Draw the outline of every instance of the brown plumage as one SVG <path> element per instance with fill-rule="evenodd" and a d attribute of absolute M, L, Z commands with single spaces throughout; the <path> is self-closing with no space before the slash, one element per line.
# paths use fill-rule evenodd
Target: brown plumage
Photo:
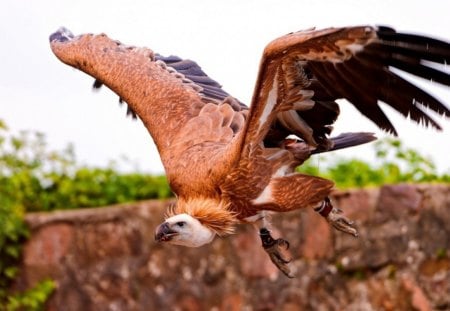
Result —
<path fill-rule="evenodd" d="M 392 28 L 363 26 L 302 31 L 285 35 L 267 44 L 262 57 L 250 109 L 224 91 L 218 83 L 208 77 L 196 63 L 173 56 L 163 57 L 146 48 L 128 47 L 103 35 L 84 35 L 75 37 L 64 28 L 50 36 L 52 50 L 61 61 L 96 78 L 95 89 L 105 85 L 118 94 L 120 99 L 128 104 L 130 113 L 139 117 L 150 133 L 159 151 L 171 187 L 178 199 L 177 204 L 169 211 L 167 220 L 157 230 L 156 238 L 161 241 L 169 241 L 174 244 L 197 246 L 210 242 L 215 234 L 224 235 L 232 233 L 237 223 L 261 223 L 261 238 L 265 249 L 273 261 L 285 274 L 290 275 L 286 260 L 280 253 L 280 248 L 289 245 L 283 239 L 273 240 L 266 228 L 265 211 L 283 212 L 304 207 L 313 207 L 339 230 L 356 235 L 356 231 L 345 217 L 339 215 L 328 198 L 334 183 L 321 178 L 296 173 L 294 169 L 313 154 L 358 145 L 375 139 L 371 133 L 348 133 L 329 139 L 333 124 L 339 114 L 337 99 L 346 98 L 364 115 L 385 131 L 396 134 L 396 130 L 379 106 L 379 100 L 384 102 L 415 122 L 441 129 L 430 115 L 429 110 L 449 118 L 450 110 L 438 100 L 391 71 L 392 67 L 449 86 L 450 76 L 439 67 L 450 62 L 450 43 L 422 36 L 397 33 Z"/>

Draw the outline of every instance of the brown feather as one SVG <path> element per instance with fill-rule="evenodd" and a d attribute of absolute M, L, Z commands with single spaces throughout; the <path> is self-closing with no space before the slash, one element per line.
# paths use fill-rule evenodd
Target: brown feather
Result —
<path fill-rule="evenodd" d="M 269 185 L 272 190 L 272 196 L 275 203 L 270 209 L 280 212 L 284 212 L 301 208 L 316 207 L 329 195 L 334 185 L 332 181 L 318 177 L 301 174 L 296 174 L 294 175 L 286 176 L 273 179 Z"/>

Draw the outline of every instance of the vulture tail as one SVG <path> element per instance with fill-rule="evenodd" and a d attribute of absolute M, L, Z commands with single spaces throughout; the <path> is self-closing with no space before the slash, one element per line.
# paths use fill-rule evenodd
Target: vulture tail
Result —
<path fill-rule="evenodd" d="M 330 139 L 334 145 L 330 149 L 326 150 L 317 149 L 311 152 L 314 154 L 332 151 L 363 144 L 373 141 L 377 139 L 374 133 L 364 132 L 356 132 L 352 133 L 343 133 L 337 136 Z"/>

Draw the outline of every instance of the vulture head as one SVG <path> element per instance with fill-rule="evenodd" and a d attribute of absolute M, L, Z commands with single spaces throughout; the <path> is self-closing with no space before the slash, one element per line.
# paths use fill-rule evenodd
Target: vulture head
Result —
<path fill-rule="evenodd" d="M 236 217 L 235 213 L 231 212 L 226 204 L 219 200 L 207 198 L 198 198 L 186 200 L 180 198 L 175 206 L 168 211 L 165 221 L 157 227 L 155 234 L 155 240 L 159 242 L 165 242 L 176 245 L 180 245 L 190 247 L 198 247 L 210 243 L 216 235 L 223 236 L 234 233 L 235 225 L 239 222 Z"/>
<path fill-rule="evenodd" d="M 161 224 L 157 228 L 155 234 L 155 240 L 159 242 L 167 242 L 171 244 L 192 247 L 199 247 L 212 241 L 216 235 L 214 231 L 205 226 L 197 219 L 187 214 L 183 213 L 168 218 Z"/>

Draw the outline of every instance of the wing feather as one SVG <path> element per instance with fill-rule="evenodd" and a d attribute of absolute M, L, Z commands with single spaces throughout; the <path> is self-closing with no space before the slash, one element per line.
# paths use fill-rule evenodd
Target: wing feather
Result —
<path fill-rule="evenodd" d="M 215 192 L 215 187 L 226 172 L 224 168 L 229 167 L 227 147 L 230 142 L 243 128 L 246 114 L 245 106 L 222 89 L 219 83 L 207 76 L 203 70 L 195 62 L 174 56 L 163 57 L 146 48 L 130 47 L 109 38 L 105 34 L 95 35 L 87 34 L 75 37 L 65 29 L 61 29 L 50 36 L 52 51 L 61 61 L 86 73 L 95 78 L 94 88 L 100 88 L 103 84 L 119 95 L 120 100 L 128 104 L 130 113 L 135 113 L 142 121 L 150 133 L 157 147 L 173 190 L 178 194 L 185 194 Z"/>
<path fill-rule="evenodd" d="M 383 64 L 394 67 L 419 77 L 437 82 L 444 85 L 450 85 L 450 75 L 447 73 L 427 65 L 431 65 L 442 58 L 442 55 L 436 56 L 427 55 L 424 51 L 418 51 L 401 47 L 392 46 L 381 43 L 376 43 L 369 46 L 359 55 L 354 56 L 357 58 L 364 58 L 369 59 L 377 64 Z"/>
<path fill-rule="evenodd" d="M 439 124 L 432 118 L 430 111 L 450 118 L 450 110 L 440 101 L 394 72 L 392 68 L 448 86 L 450 85 L 450 75 L 444 68 L 450 61 L 450 43 L 420 35 L 397 33 L 393 28 L 361 26 L 362 27 L 332 28 L 317 31 L 311 30 L 289 34 L 272 41 L 265 49 L 251 105 L 246 137 L 242 139 L 243 145 L 250 143 L 257 144 L 263 141 L 269 145 L 276 145 L 275 139 L 281 139 L 283 135 L 294 134 L 306 141 L 311 141 L 305 135 L 305 129 L 313 129 L 313 136 L 316 141 L 326 141 L 330 126 L 337 117 L 338 109 L 334 118 L 320 116 L 314 109 L 301 111 L 287 105 L 299 87 L 313 92 L 312 101 L 333 103 L 336 99 L 347 99 L 365 116 L 385 131 L 397 135 L 397 131 L 379 105 L 379 102 L 384 102 L 408 118 L 416 122 L 439 129 Z M 276 89 L 276 104 L 271 106 L 268 100 L 268 91 Z M 269 109 L 270 113 L 261 120 L 265 122 L 262 134 L 256 131 L 260 125 L 262 112 Z M 300 118 L 295 118 L 292 113 L 280 112 L 284 109 L 292 109 Z M 277 114 L 282 122 L 277 122 Z M 290 122 L 285 122 L 288 115 Z"/>
<path fill-rule="evenodd" d="M 199 93 L 203 101 L 208 102 L 213 102 L 218 104 L 224 101 L 224 100 L 231 95 L 225 91 L 219 83 L 208 76 L 197 63 L 191 60 L 181 58 L 173 55 L 166 57 L 156 54 L 155 59 L 164 62 L 168 67 L 172 68 L 177 72 L 183 75 L 187 79 L 186 82 L 192 82 L 199 87 Z M 236 100 L 242 109 L 247 109 L 246 105 L 237 100 Z"/>
<path fill-rule="evenodd" d="M 392 28 L 384 26 L 379 26 L 377 29 L 377 35 L 382 41 L 385 47 L 389 46 L 391 52 L 406 55 L 413 55 L 417 58 L 423 59 L 442 64 L 448 62 L 449 52 L 448 42 L 421 35 L 414 34 L 400 33 L 397 32 Z"/>

